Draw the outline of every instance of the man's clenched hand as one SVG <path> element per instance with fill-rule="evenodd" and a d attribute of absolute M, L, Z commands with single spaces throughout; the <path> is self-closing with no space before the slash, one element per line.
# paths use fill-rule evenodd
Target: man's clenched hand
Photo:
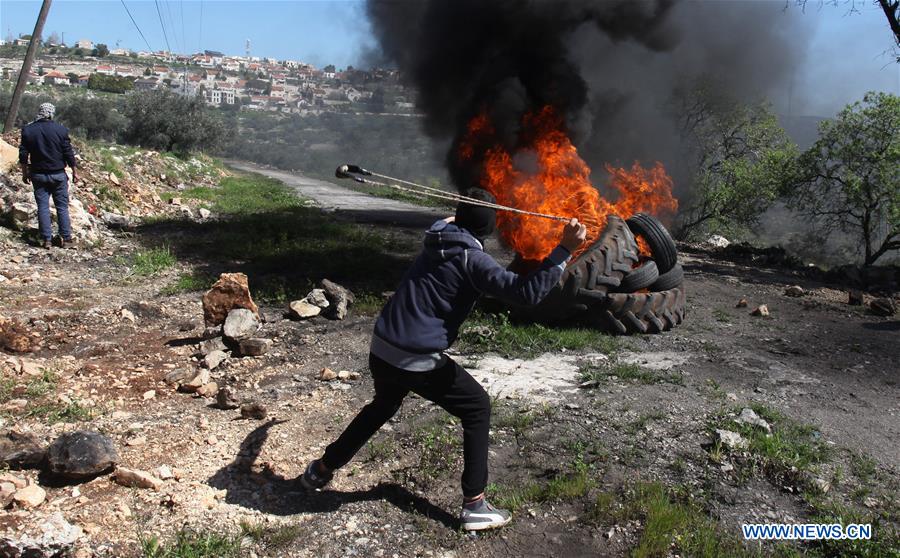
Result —
<path fill-rule="evenodd" d="M 563 237 L 560 244 L 572 253 L 582 246 L 586 238 L 586 229 L 585 225 L 579 223 L 576 218 L 572 218 L 565 226 L 563 232 Z"/>

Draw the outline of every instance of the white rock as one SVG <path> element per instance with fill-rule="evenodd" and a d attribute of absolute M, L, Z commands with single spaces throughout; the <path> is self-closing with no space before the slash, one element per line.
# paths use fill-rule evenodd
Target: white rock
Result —
<path fill-rule="evenodd" d="M 730 241 L 726 238 L 720 235 L 712 235 L 706 240 L 706 244 L 718 248 L 725 248 L 730 245 Z"/>
<path fill-rule="evenodd" d="M 199 216 L 200 218 L 204 220 L 209 219 L 211 216 L 211 211 L 205 208 L 201 208 L 198 210 Z"/>
<path fill-rule="evenodd" d="M 123 486 L 137 488 L 144 488 L 157 490 L 162 486 L 163 482 L 151 474 L 143 471 L 130 469 L 121 467 L 117 467 L 114 476 L 116 482 Z"/>
<path fill-rule="evenodd" d="M 29 485 L 24 488 L 18 489 L 13 496 L 13 502 L 19 506 L 28 509 L 35 508 L 41 505 L 46 500 L 46 491 L 38 485 Z"/>
<path fill-rule="evenodd" d="M 741 450 L 749 448 L 749 442 L 738 433 L 732 431 L 721 429 L 716 429 L 716 433 L 720 442 L 725 446 L 733 450 Z"/>
<path fill-rule="evenodd" d="M 210 370 L 217 368 L 221 363 L 228 359 L 228 355 L 224 351 L 218 350 L 213 350 L 208 354 L 204 357 L 202 362 L 204 366 Z"/>
<path fill-rule="evenodd" d="M 223 329 L 224 336 L 234 340 L 239 340 L 253 336 L 260 327 L 260 322 L 256 315 L 250 310 L 243 308 L 237 308 L 230 311 L 227 315 Z"/>
<path fill-rule="evenodd" d="M 767 432 L 771 432 L 771 427 L 769 423 L 760 417 L 750 408 L 744 408 L 737 419 L 735 419 L 738 423 L 758 426 L 762 428 Z"/>
<path fill-rule="evenodd" d="M 291 317 L 298 319 L 307 319 L 319 315 L 323 308 L 310 303 L 305 300 L 298 300 L 290 303 L 289 307 Z"/>

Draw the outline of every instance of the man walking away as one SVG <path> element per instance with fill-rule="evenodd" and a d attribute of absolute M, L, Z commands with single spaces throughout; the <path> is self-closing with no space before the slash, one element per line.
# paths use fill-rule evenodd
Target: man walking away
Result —
<path fill-rule="evenodd" d="M 463 529 L 472 531 L 501 527 L 511 520 L 509 511 L 494 508 L 485 500 L 484 493 L 488 479 L 488 454 L 490 415 L 490 397 L 472 375 L 443 352 L 456 340 L 460 328 L 480 296 L 486 294 L 521 305 L 535 305 L 542 301 L 558 282 L 569 257 L 584 242 L 586 231 L 574 218 L 565 226 L 559 246 L 529 275 L 520 275 L 507 271 L 483 250 L 483 241 L 494 231 L 496 215 L 494 209 L 462 203 L 457 208 L 455 217 L 436 222 L 425 235 L 424 248 L 377 319 L 370 347 L 369 365 L 374 381 L 374 399 L 362 409 L 336 441 L 327 447 L 322 457 L 311 462 L 299 480 L 306 489 L 322 489 L 332 478 L 335 470 L 347 464 L 359 450 L 398 410 L 407 394 L 413 392 L 437 404 L 461 420 L 463 431 L 464 468 L 461 479 L 463 499 L 460 521 Z M 469 196 L 493 203 L 493 197 L 487 191 L 476 189 L 469 192 Z"/>
<path fill-rule="evenodd" d="M 67 130 L 64 126 L 53 121 L 55 107 L 50 103 L 44 103 L 40 105 L 37 119 L 23 128 L 19 151 L 19 158 L 23 181 L 32 184 L 38 209 L 39 230 L 43 247 L 49 249 L 52 244 L 52 230 L 49 206 L 49 198 L 53 198 L 57 214 L 60 247 L 64 247 L 72 242 L 69 211 L 68 181 L 64 166 L 71 166 L 73 183 L 77 181 L 75 156 Z"/>

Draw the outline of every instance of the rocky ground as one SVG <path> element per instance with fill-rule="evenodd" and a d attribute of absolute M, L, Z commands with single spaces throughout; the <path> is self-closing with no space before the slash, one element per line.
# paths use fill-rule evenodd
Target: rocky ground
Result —
<path fill-rule="evenodd" d="M 79 428 L 98 431 L 113 440 L 120 467 L 144 473 L 138 480 L 104 474 L 73 483 L 29 467 L 0 473 L 0 485 L 11 497 L 0 519 L 0 536 L 9 540 L 54 539 L 76 556 L 562 556 L 703 554 L 694 543 L 717 540 L 713 555 L 740 551 L 741 522 L 804 522 L 823 517 L 859 518 L 875 522 L 874 556 L 896 556 L 900 438 L 900 321 L 849 304 L 843 286 L 816 282 L 791 269 L 731 261 L 697 248 L 683 250 L 690 310 L 683 326 L 662 335 L 610 339 L 579 349 L 533 357 L 484 353 L 463 344 L 456 356 L 495 396 L 491 452 L 492 498 L 516 510 L 515 521 L 505 530 L 476 537 L 458 532 L 460 449 L 459 425 L 429 403 L 411 396 L 397 415 L 323 493 L 304 493 L 292 479 L 334 438 L 372 394 L 365 358 L 374 315 L 351 308 L 346 319 L 291 319 L 287 305 L 260 306 L 261 328 L 255 335 L 273 342 L 263 356 L 229 357 L 210 371 L 209 383 L 231 387 L 238 402 L 254 402 L 266 410 L 264 419 L 216 407 L 215 389 L 185 394 L 173 379 L 191 377 L 200 369 L 206 330 L 200 290 L 176 293 L 171 288 L 190 261 L 147 275 L 137 274 L 135 256 L 160 239 L 102 229 L 102 242 L 76 250 L 42 250 L 26 244 L 20 234 L 0 228 L 0 315 L 18 324 L 29 350 L 0 354 L 1 450 L 11 448 L 10 433 L 30 436 L 42 445 Z M 764 553 L 839 556 L 856 551 L 851 542 L 837 541 L 827 546 L 763 547 Z M 208 553 L 178 554 L 166 545 L 179 536 L 186 545 L 206 541 Z M 504 335 L 511 325 L 479 324 L 478 336 Z M 324 368 L 346 373 L 328 381 L 320 379 Z M 759 304 L 767 304 L 769 317 L 750 315 Z M 799 297 L 784 294 L 792 284 L 803 288 Z"/>

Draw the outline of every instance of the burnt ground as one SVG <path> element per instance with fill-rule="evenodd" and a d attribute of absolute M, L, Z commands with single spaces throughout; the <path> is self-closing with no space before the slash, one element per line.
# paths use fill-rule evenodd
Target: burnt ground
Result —
<path fill-rule="evenodd" d="M 167 294 L 182 272 L 204 262 L 184 258 L 174 267 L 147 278 L 130 273 L 131 255 L 173 233 L 170 226 L 137 235 L 110 235 L 99 248 L 79 251 L 38 250 L 7 234 L 0 242 L 0 307 L 5 318 L 18 318 L 43 339 L 37 352 L 20 356 L 53 374 L 45 390 L 31 390 L 27 409 L 5 409 L 0 422 L 48 440 L 65 431 L 88 426 L 113 437 L 125 466 L 151 472 L 166 464 L 176 472 L 159 491 L 123 488 L 104 475 L 81 485 L 61 485 L 28 470 L 14 473 L 45 486 L 48 500 L 35 510 L 11 510 L 0 518 L 0 530 L 15 535 L 33 531 L 35 524 L 55 510 L 87 533 L 77 544 L 83 556 L 141 556 L 140 540 L 156 536 L 165 542 L 180 531 L 238 537 L 243 523 L 244 538 L 232 550 L 246 556 L 622 556 L 651 543 L 658 518 L 640 497 L 648 483 L 659 483 L 680 520 L 671 527 L 679 536 L 646 555 L 691 554 L 691 530 L 720 541 L 739 540 L 743 522 L 806 522 L 818 517 L 859 517 L 876 521 L 877 555 L 891 556 L 890 530 L 897 527 L 900 448 L 900 321 L 846 305 L 846 293 L 828 284 L 809 282 L 791 270 L 738 265 L 700 252 L 683 254 L 689 309 L 684 325 L 665 334 L 604 341 L 605 361 L 594 346 L 544 357 L 571 385 L 531 394 L 496 393 L 491 458 L 493 499 L 517 508 L 514 523 L 501 531 L 471 538 L 458 531 L 460 440 L 458 425 L 429 403 L 414 397 L 323 493 L 306 494 L 292 482 L 372 395 L 365 360 L 373 313 L 354 312 L 344 321 L 284 319 L 284 306 L 262 305 L 263 335 L 274 340 L 274 347 L 263 357 L 232 358 L 212 373 L 215 380 L 268 407 L 266 420 L 243 420 L 238 411 L 217 410 L 210 399 L 177 392 L 162 380 L 173 369 L 196 366 L 195 355 L 204 331 L 199 291 Z M 715 428 L 739 429 L 730 419 L 750 405 L 773 424 L 776 441 L 733 451 L 713 443 Z M 817 547 L 763 547 L 764 553 L 806 552 L 837 556 L 849 551 L 851 542 Z M 359 381 L 321 382 L 316 376 L 323 367 L 361 372 Z M 2 375 L 19 389 L 37 381 L 20 373 L 8 354 Z M 578 365 L 593 362 L 600 372 L 593 388 L 579 389 Z M 489 356 L 467 353 L 456 358 L 478 368 Z M 798 283 L 807 291 L 801 298 L 784 296 L 785 287 Z M 516 359 L 506 369 L 492 361 L 493 375 L 515 374 Z M 752 317 L 750 309 L 767 303 L 771 317 Z M 748 308 L 734 307 L 742 296 L 751 302 Z M 136 321 L 123 317 L 122 308 L 131 310 Z"/>

